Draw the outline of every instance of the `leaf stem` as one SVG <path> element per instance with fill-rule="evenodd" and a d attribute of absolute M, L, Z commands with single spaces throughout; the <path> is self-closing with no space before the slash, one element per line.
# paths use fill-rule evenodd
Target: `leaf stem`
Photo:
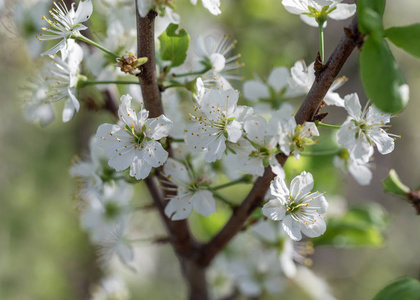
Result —
<path fill-rule="evenodd" d="M 338 149 L 325 150 L 325 151 L 307 152 L 300 152 L 301 156 L 326 156 L 338 154 L 341 150 L 341 148 L 336 148 Z"/>
<path fill-rule="evenodd" d="M 317 122 L 316 125 L 320 127 L 328 128 L 333 129 L 340 129 L 341 127 L 342 126 L 336 125 L 326 124 L 321 122 Z"/>
<path fill-rule="evenodd" d="M 82 86 L 94 85 L 107 84 L 121 84 L 125 85 L 136 84 L 138 85 L 139 84 L 138 81 L 93 81 L 87 80 L 82 82 Z"/>
<path fill-rule="evenodd" d="M 101 50 L 111 56 L 115 58 L 119 58 L 120 56 L 105 48 L 97 43 L 82 35 L 76 35 L 75 38 L 83 41 Z"/>
<path fill-rule="evenodd" d="M 322 64 L 324 64 L 324 35 L 323 28 L 324 22 L 320 22 L 318 23 L 319 33 L 319 41 L 320 53 Z"/>
<path fill-rule="evenodd" d="M 206 69 L 199 71 L 195 72 L 191 72 L 187 73 L 177 74 L 173 73 L 172 76 L 175 77 L 182 77 L 186 76 L 199 75 L 203 74 L 209 70 L 207 67 Z"/>
<path fill-rule="evenodd" d="M 235 185 L 239 183 L 246 183 L 250 182 L 248 176 L 244 176 L 240 178 L 234 181 L 233 181 L 223 184 L 213 187 L 208 188 L 212 191 L 214 191 L 225 188 Z"/>

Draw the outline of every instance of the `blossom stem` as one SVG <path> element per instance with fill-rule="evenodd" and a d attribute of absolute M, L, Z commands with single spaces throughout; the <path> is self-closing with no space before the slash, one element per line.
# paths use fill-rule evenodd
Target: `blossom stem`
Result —
<path fill-rule="evenodd" d="M 225 188 L 235 185 L 239 183 L 250 183 L 249 176 L 243 176 L 237 180 L 229 182 L 228 183 L 208 188 L 212 191 L 214 191 Z"/>
<path fill-rule="evenodd" d="M 173 77 L 182 77 L 186 76 L 199 75 L 203 74 L 209 70 L 208 68 L 205 69 L 200 71 L 194 72 L 185 73 L 179 74 L 172 74 Z"/>
<path fill-rule="evenodd" d="M 145 243 L 150 243 L 159 244 L 168 243 L 169 241 L 169 237 L 163 236 L 161 237 L 146 238 L 132 239 L 128 240 L 128 242 L 133 243 L 138 243 L 136 242 Z"/>
<path fill-rule="evenodd" d="M 183 140 L 185 139 L 171 139 L 171 142 L 180 143 L 186 142 Z"/>
<path fill-rule="evenodd" d="M 320 127 L 328 128 L 333 129 L 339 129 L 342 127 L 338 125 L 333 125 L 327 124 L 320 122 L 316 122 L 316 125 Z"/>
<path fill-rule="evenodd" d="M 309 152 L 300 152 L 301 156 L 326 156 L 338 154 L 341 150 L 341 148 L 339 148 L 335 149 L 327 150 L 323 151 Z"/>
<path fill-rule="evenodd" d="M 136 84 L 138 85 L 138 81 L 93 81 L 85 80 L 87 81 L 83 81 L 81 85 L 84 87 L 85 86 L 91 85 L 108 84 L 121 84 L 125 85 Z"/>
<path fill-rule="evenodd" d="M 105 48 L 97 43 L 82 35 L 77 35 L 79 36 L 75 36 L 75 38 L 83 41 L 101 50 L 111 56 L 115 58 L 119 58 L 120 56 Z"/>
<path fill-rule="evenodd" d="M 321 61 L 323 65 L 324 63 L 324 37 L 323 26 L 324 22 L 320 22 L 318 23 L 319 33 L 319 43 L 320 51 Z"/>
<path fill-rule="evenodd" d="M 236 205 L 232 203 L 227 199 L 223 196 L 216 192 L 213 192 L 213 195 L 227 205 L 232 208 L 236 207 Z"/>

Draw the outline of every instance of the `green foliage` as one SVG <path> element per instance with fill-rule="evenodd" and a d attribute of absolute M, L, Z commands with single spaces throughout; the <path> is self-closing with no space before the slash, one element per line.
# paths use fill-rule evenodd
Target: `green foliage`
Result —
<path fill-rule="evenodd" d="M 387 223 L 387 217 L 381 208 L 377 206 L 371 205 L 372 206 L 357 207 L 350 209 L 345 215 L 337 217 L 333 217 L 327 220 L 327 230 L 324 235 L 314 239 L 314 243 L 316 246 L 323 245 L 333 245 L 337 247 L 349 248 L 352 247 L 380 247 L 383 243 L 382 231 Z"/>
<path fill-rule="evenodd" d="M 379 42 L 383 34 L 382 18 L 384 11 L 386 0 L 358 0 L 357 3 L 358 18 L 359 26 L 360 31 L 365 34 L 369 34 L 375 38 Z"/>
<path fill-rule="evenodd" d="M 160 44 L 160 53 L 161 59 L 167 61 L 171 61 L 170 68 L 174 67 L 179 66 L 184 62 L 187 56 L 187 51 L 189 47 L 190 37 L 184 29 L 179 30 L 177 34 L 178 25 L 174 24 L 170 24 L 166 30 L 159 36 Z"/>
<path fill-rule="evenodd" d="M 407 198 L 407 193 L 411 192 L 410 191 L 409 187 L 408 187 L 401 182 L 395 170 L 391 169 L 387 178 L 385 178 L 382 182 L 383 187 L 385 188 L 385 192 L 393 194 L 398 196 L 402 196 L 403 198 Z"/>
<path fill-rule="evenodd" d="M 403 300 L 420 300 L 420 282 L 416 279 L 405 277 L 407 278 L 402 278 L 395 281 L 388 285 L 379 292 L 372 300 L 396 300 L 394 299 Z"/>
<path fill-rule="evenodd" d="M 408 101 L 408 87 L 398 66 L 386 42 L 383 40 L 379 43 L 369 35 L 363 45 L 360 55 L 360 68 L 362 81 L 366 94 L 375 105 L 381 110 L 388 113 L 397 113 L 404 109 Z"/>
<path fill-rule="evenodd" d="M 420 23 L 419 23 L 408 26 L 402 27 L 391 27 L 385 31 L 385 36 L 397 46 L 403 49 L 409 53 L 420 58 Z"/>

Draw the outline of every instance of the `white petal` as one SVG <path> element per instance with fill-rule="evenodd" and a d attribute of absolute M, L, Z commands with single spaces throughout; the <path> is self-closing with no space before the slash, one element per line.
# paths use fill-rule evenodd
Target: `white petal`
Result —
<path fill-rule="evenodd" d="M 242 106 L 237 106 L 232 116 L 236 118 L 238 122 L 244 122 L 253 115 L 254 111 L 252 107 Z"/>
<path fill-rule="evenodd" d="M 300 175 L 296 176 L 292 181 L 290 185 L 290 195 L 291 195 L 293 199 L 298 200 L 310 192 L 313 188 L 314 182 L 312 174 L 308 172 L 303 171 Z"/>
<path fill-rule="evenodd" d="M 93 11 L 93 6 L 91 0 L 80 0 L 79 3 L 76 13 L 75 17 L 75 24 L 78 24 L 87 21 L 90 17 Z"/>
<path fill-rule="evenodd" d="M 323 216 L 317 216 L 316 221 L 312 224 L 306 227 L 306 226 L 302 224 L 301 226 L 302 233 L 309 237 L 314 238 L 312 237 L 317 237 L 325 233 L 326 229 L 326 224 Z"/>
<path fill-rule="evenodd" d="M 370 169 L 367 166 L 353 162 L 349 162 L 348 167 L 348 169 L 353 178 L 361 185 L 369 185 L 371 181 L 372 177 L 372 173 Z"/>
<path fill-rule="evenodd" d="M 372 148 L 374 148 L 372 146 L 367 140 L 364 134 L 360 134 L 359 138 L 355 140 L 355 144 L 354 144 L 353 148 L 350 149 L 350 158 L 353 160 L 359 160 L 365 162 L 369 161 L 370 156 L 373 154 Z"/>
<path fill-rule="evenodd" d="M 379 152 L 382 154 L 388 154 L 394 150 L 394 139 L 389 136 L 388 135 L 383 129 L 379 128 L 374 128 L 369 132 L 369 136 L 373 142 L 374 142 L 377 147 Z"/>
<path fill-rule="evenodd" d="M 273 223 L 269 221 L 265 221 L 261 220 L 261 221 L 256 223 L 255 225 L 251 227 L 251 230 L 264 239 L 265 241 L 273 243 L 277 241 L 278 239 L 277 233 L 275 230 L 276 226 L 273 226 Z"/>
<path fill-rule="evenodd" d="M 228 141 L 235 143 L 242 137 L 242 133 L 243 133 L 241 124 L 238 121 L 234 120 L 226 127 L 226 128 L 228 135 Z"/>
<path fill-rule="evenodd" d="M 380 125 L 385 125 L 385 124 L 390 122 L 390 114 L 384 113 L 377 108 L 373 105 L 369 107 L 366 114 L 366 119 L 369 125 L 375 125 L 373 124 Z"/>
<path fill-rule="evenodd" d="M 315 136 L 319 136 L 319 132 L 316 125 L 312 122 L 305 122 L 303 126 L 303 128 L 302 132 L 300 136 L 304 138 L 310 138 Z"/>
<path fill-rule="evenodd" d="M 213 213 L 216 212 L 216 203 L 211 192 L 209 191 L 198 191 L 192 196 L 191 200 L 194 210 L 200 214 L 207 217 L 208 216 Z"/>
<path fill-rule="evenodd" d="M 279 199 L 281 203 L 285 204 L 289 195 L 289 190 L 287 186 L 286 185 L 284 178 L 280 177 L 281 176 L 276 176 L 272 181 L 270 185 L 270 188 L 271 194 Z"/>
<path fill-rule="evenodd" d="M 69 88 L 69 99 L 66 101 L 65 106 L 63 110 L 62 117 L 63 122 L 67 122 L 71 120 L 73 118 L 75 111 L 78 111 L 80 107 L 80 105 L 78 101 L 71 92 Z"/>
<path fill-rule="evenodd" d="M 351 149 L 356 142 L 356 138 L 355 137 L 358 131 L 358 128 L 354 126 L 354 123 L 352 122 L 350 117 L 348 117 L 348 119 L 342 124 L 340 129 L 337 132 L 337 143 L 341 145 L 350 149 Z"/>
<path fill-rule="evenodd" d="M 346 95 L 344 98 L 345 104 L 345 108 L 350 116 L 357 120 L 360 120 L 361 116 L 361 107 L 359 99 L 357 94 L 355 93 L 351 93 L 353 94 Z"/>
<path fill-rule="evenodd" d="M 108 164 L 112 167 L 117 171 L 122 171 L 128 168 L 132 163 L 137 154 L 136 152 L 137 152 L 134 148 L 134 147 L 123 153 L 119 152 L 118 151 L 118 155 L 113 155 L 115 156 L 111 157 Z"/>
<path fill-rule="evenodd" d="M 66 39 L 64 39 L 50 49 L 45 52 L 41 54 L 41 56 L 48 55 L 52 55 L 57 53 L 57 52 L 66 48 Z"/>
<path fill-rule="evenodd" d="M 118 115 L 121 121 L 122 121 L 131 128 L 132 124 L 134 127 L 137 123 L 137 118 L 135 110 L 131 108 L 131 103 L 132 97 L 128 94 L 126 95 L 121 96 L 120 101 L 121 99 L 121 104 L 119 107 L 118 111 Z M 141 130 L 141 128 L 136 128 L 136 130 Z"/>
<path fill-rule="evenodd" d="M 268 201 L 262 208 L 262 213 L 267 217 L 273 220 L 278 221 L 282 220 L 285 216 L 286 212 L 286 210 L 285 206 L 281 203 L 279 199 L 273 199 Z"/>
<path fill-rule="evenodd" d="M 243 88 L 243 95 L 247 100 L 256 101 L 260 99 L 268 99 L 270 96 L 269 90 L 267 86 L 263 83 L 261 81 L 253 80 L 249 80 L 244 83 Z"/>
<path fill-rule="evenodd" d="M 210 61 L 213 69 L 215 72 L 219 72 L 223 70 L 225 67 L 226 60 L 225 58 L 222 54 L 218 53 L 212 53 L 210 57 Z"/>
<path fill-rule="evenodd" d="M 269 161 L 269 166 L 270 164 L 273 173 L 282 178 L 285 178 L 285 174 L 284 170 L 281 165 L 278 161 L 275 156 L 272 156 Z"/>
<path fill-rule="evenodd" d="M 189 184 L 191 180 L 188 174 L 188 171 L 185 165 L 172 158 L 168 158 L 165 164 L 164 165 L 163 169 L 165 176 L 169 176 L 177 181 L 182 183 Z"/>
<path fill-rule="evenodd" d="M 328 91 L 324 98 L 324 101 L 326 105 L 334 105 L 340 107 L 344 107 L 344 101 L 339 94 L 330 90 L 331 91 Z"/>
<path fill-rule="evenodd" d="M 279 93 L 282 89 L 288 85 L 288 81 L 290 77 L 290 73 L 287 67 L 279 67 L 272 70 L 268 78 L 268 84 L 274 89 L 276 93 Z"/>
<path fill-rule="evenodd" d="M 138 7 L 139 13 L 141 17 L 146 17 L 146 16 L 151 9 L 152 9 L 154 0 L 137 0 Z"/>
<path fill-rule="evenodd" d="M 158 167 L 164 164 L 168 157 L 168 153 L 167 151 L 163 149 L 162 145 L 158 142 L 154 141 L 149 141 L 144 143 L 144 149 L 142 150 L 143 154 L 143 159 L 149 164 L 153 167 Z"/>
<path fill-rule="evenodd" d="M 309 12 L 309 10 L 306 5 L 304 5 L 301 1 L 291 0 L 282 0 L 282 3 L 286 10 L 291 13 L 294 14 L 300 14 Z"/>
<path fill-rule="evenodd" d="M 220 5 L 220 0 L 202 0 L 202 3 L 205 8 L 208 9 L 211 14 L 216 15 L 221 14 Z"/>
<path fill-rule="evenodd" d="M 302 239 L 301 231 L 300 228 L 298 228 L 297 224 L 299 224 L 290 217 L 290 215 L 287 215 L 282 221 L 282 223 L 283 229 L 290 238 L 295 241 L 298 241 Z"/>
<path fill-rule="evenodd" d="M 305 15 L 301 14 L 303 15 L 300 15 L 301 20 L 308 25 L 312 27 L 318 27 L 318 24 L 314 17 L 312 17 Z M 325 21 L 323 25 L 323 27 L 324 29 L 327 25 L 327 21 Z"/>
<path fill-rule="evenodd" d="M 193 206 L 188 195 L 183 195 L 185 196 L 177 196 L 171 199 L 165 208 L 165 214 L 170 218 L 175 221 L 176 220 L 180 220 L 185 219 L 191 214 Z"/>
<path fill-rule="evenodd" d="M 138 180 L 145 179 L 150 173 L 152 166 L 145 160 L 141 158 L 137 157 L 135 157 L 135 158 L 132 162 L 130 168 L 130 176 L 134 177 Z"/>
<path fill-rule="evenodd" d="M 210 163 L 222 158 L 223 153 L 226 149 L 226 138 L 222 135 L 217 138 L 218 139 L 213 140 L 210 144 L 208 144 L 207 152 L 205 158 L 206 162 Z"/>
<path fill-rule="evenodd" d="M 356 10 L 356 5 L 354 4 L 337 4 L 335 10 L 328 14 L 329 17 L 336 20 L 343 20 L 351 17 L 355 14 Z"/>
<path fill-rule="evenodd" d="M 268 126 L 267 122 L 263 117 L 259 116 L 255 116 L 250 118 L 244 123 L 244 128 L 246 132 L 249 139 L 254 142 L 260 145 L 263 145 L 264 143 L 265 136 L 269 133 L 268 130 Z"/>
<path fill-rule="evenodd" d="M 160 140 L 161 138 L 166 137 L 172 132 L 173 126 L 173 122 L 163 115 L 158 116 L 160 117 L 148 119 L 146 122 L 146 132 L 147 136 L 152 138 L 156 140 Z"/>

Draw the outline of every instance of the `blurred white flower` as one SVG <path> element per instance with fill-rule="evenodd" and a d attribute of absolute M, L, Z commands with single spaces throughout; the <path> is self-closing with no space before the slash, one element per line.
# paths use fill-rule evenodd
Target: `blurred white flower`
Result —
<path fill-rule="evenodd" d="M 283 228 L 290 238 L 298 242 L 302 237 L 302 233 L 309 237 L 316 237 L 322 235 L 326 229 L 326 224 L 323 215 L 326 211 L 328 206 L 323 193 L 311 193 L 314 183 L 313 178 L 311 174 L 304 171 L 292 180 L 289 191 L 286 185 L 284 179 L 278 176 L 272 181 L 270 186 L 271 194 L 276 198 L 268 201 L 262 208 L 263 214 L 269 218 L 276 221 L 282 221 Z"/>
<path fill-rule="evenodd" d="M 208 216 L 216 211 L 216 203 L 211 192 L 208 189 L 209 182 L 204 178 L 197 175 L 185 165 L 169 157 L 163 168 L 164 174 L 171 184 L 176 186 L 176 195 L 172 196 L 169 196 L 169 202 L 165 208 L 165 214 L 173 220 L 177 220 L 186 219 L 191 213 L 193 209 L 203 216 Z"/>
<path fill-rule="evenodd" d="M 127 288 L 125 282 L 121 278 L 117 277 L 108 277 L 101 279 L 100 285 L 96 287 L 90 300 L 129 300 L 130 296 L 129 290 Z"/>
<path fill-rule="evenodd" d="M 62 115 L 63 122 L 69 122 L 73 117 L 75 112 L 80 110 L 80 103 L 76 97 L 77 89 L 79 66 L 83 58 L 83 49 L 74 41 L 69 41 L 68 46 L 68 54 L 65 60 L 56 56 L 50 56 L 52 60 L 53 66 L 49 71 L 51 76 L 46 79 L 50 81 L 49 89 L 46 95 L 48 103 L 55 102 L 63 99 L 67 99 Z"/>
<path fill-rule="evenodd" d="M 353 160 L 350 157 L 348 150 L 345 147 L 343 152 L 338 155 L 334 156 L 333 162 L 336 167 L 341 168 L 344 172 L 348 171 L 357 182 L 361 185 L 369 185 L 371 181 L 372 177 L 371 165 L 367 162 L 360 159 Z M 373 153 L 373 147 L 372 149 L 372 155 Z"/>
<path fill-rule="evenodd" d="M 170 120 L 163 115 L 156 118 L 148 118 L 149 112 L 142 107 L 138 114 L 131 106 L 131 96 L 127 94 L 121 97 L 121 104 L 118 111 L 119 118 L 123 123 L 122 127 L 111 124 L 103 124 L 99 126 L 96 135 L 99 145 L 104 148 L 110 158 L 109 165 L 119 171 L 125 170 L 130 166 L 130 175 L 138 179 L 145 179 L 149 174 L 152 168 L 158 167 L 164 164 L 168 156 L 168 152 L 164 150 L 161 144 L 157 141 L 164 137 L 167 137 L 172 130 L 173 124 Z"/>

